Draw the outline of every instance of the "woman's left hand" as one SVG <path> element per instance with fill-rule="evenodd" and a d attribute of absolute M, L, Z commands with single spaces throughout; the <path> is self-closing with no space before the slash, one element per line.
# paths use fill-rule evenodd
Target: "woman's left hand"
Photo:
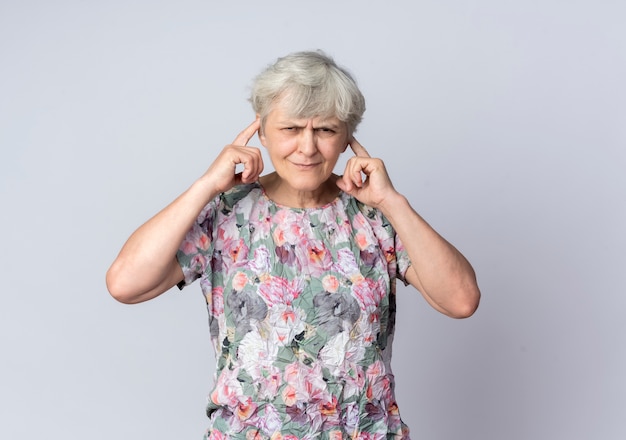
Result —
<path fill-rule="evenodd" d="M 397 193 L 390 179 L 383 161 L 377 158 L 372 158 L 367 151 L 356 139 L 352 138 L 349 144 L 355 155 L 348 160 L 344 173 L 336 182 L 337 186 L 343 191 L 369 206 L 381 209 L 385 200 L 389 200 L 390 196 Z M 363 181 L 363 174 L 366 176 Z"/>

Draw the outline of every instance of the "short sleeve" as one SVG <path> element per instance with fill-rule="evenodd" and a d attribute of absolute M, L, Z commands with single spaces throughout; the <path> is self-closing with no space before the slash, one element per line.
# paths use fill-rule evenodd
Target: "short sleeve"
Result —
<path fill-rule="evenodd" d="M 215 215 L 219 198 L 208 204 L 202 211 L 190 229 L 185 236 L 177 252 L 176 257 L 184 275 L 184 279 L 176 286 L 180 289 L 190 284 L 210 270 L 213 239 L 212 234 Z"/>
<path fill-rule="evenodd" d="M 411 265 L 411 261 L 407 252 L 401 240 L 394 230 L 395 245 L 395 249 L 397 269 L 397 278 L 401 280 L 405 285 L 405 286 L 409 284 L 406 278 L 406 273 Z"/>
<path fill-rule="evenodd" d="M 379 246 L 385 254 L 387 259 L 389 275 L 402 281 L 405 285 L 409 284 L 406 278 L 406 273 L 411 264 L 409 256 L 400 238 L 388 220 L 381 211 L 358 202 L 361 213 L 367 218 L 378 241 Z"/>

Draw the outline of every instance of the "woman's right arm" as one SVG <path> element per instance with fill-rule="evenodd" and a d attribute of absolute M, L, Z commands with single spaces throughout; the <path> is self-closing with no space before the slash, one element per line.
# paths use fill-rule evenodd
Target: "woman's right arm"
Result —
<path fill-rule="evenodd" d="M 204 207 L 216 196 L 238 184 L 255 182 L 263 169 L 263 164 L 260 151 L 256 148 L 246 147 L 248 142 L 259 128 L 259 118 L 238 135 L 233 144 L 225 147 L 204 175 L 174 201 L 136 230 L 128 239 L 106 274 L 106 284 L 111 295 L 120 302 L 131 304 L 142 302 L 153 298 L 168 290 L 183 279 L 183 273 L 176 258 L 177 252 L 187 233 Z M 236 164 L 244 164 L 243 172 L 235 173 Z"/>

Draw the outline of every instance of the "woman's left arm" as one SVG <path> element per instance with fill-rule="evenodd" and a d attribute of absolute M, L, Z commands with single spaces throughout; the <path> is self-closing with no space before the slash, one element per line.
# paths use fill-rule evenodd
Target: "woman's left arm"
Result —
<path fill-rule="evenodd" d="M 403 243 L 411 261 L 411 265 L 406 274 L 406 280 L 422 293 L 424 297 L 434 308 L 447 315 L 456 318 L 463 318 L 471 316 L 479 305 L 480 293 L 473 268 L 464 256 L 453 246 L 440 235 L 421 217 L 415 211 L 404 196 L 396 192 L 386 197 L 379 208 L 388 219 Z"/>
<path fill-rule="evenodd" d="M 455 318 L 463 318 L 471 316 L 479 305 L 480 293 L 473 268 L 464 256 L 429 225 L 411 206 L 406 197 L 396 191 L 391 182 L 383 162 L 379 159 L 371 158 L 363 146 L 353 139 L 349 144 L 356 155 L 348 161 L 344 175 L 336 183 L 343 191 L 355 197 L 363 203 L 381 210 L 391 224 L 403 243 L 411 261 L 411 265 L 406 274 L 406 280 L 422 294 L 429 304 L 442 313 Z M 361 172 L 367 176 L 364 182 Z"/>

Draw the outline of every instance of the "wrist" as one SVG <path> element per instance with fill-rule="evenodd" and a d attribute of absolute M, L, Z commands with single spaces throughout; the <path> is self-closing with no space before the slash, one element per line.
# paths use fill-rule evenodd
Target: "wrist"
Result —
<path fill-rule="evenodd" d="M 403 208 L 407 208 L 411 209 L 408 201 L 406 197 L 398 192 L 394 191 L 394 192 L 385 197 L 379 205 L 378 207 L 383 214 L 390 220 L 393 217 L 394 213 L 402 212 Z"/>
<path fill-rule="evenodd" d="M 200 199 L 206 204 L 214 198 L 223 191 L 219 189 L 217 185 L 205 176 L 203 176 L 195 181 L 189 188 L 187 192 Z"/>

